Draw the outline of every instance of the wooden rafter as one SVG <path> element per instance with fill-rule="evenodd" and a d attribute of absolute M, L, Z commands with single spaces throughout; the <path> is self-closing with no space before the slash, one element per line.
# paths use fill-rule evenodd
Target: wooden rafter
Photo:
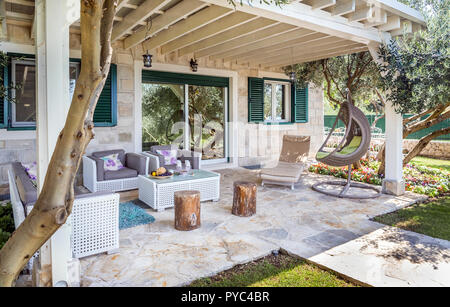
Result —
<path fill-rule="evenodd" d="M 295 30 L 296 28 L 295 26 L 284 24 L 276 24 L 268 28 L 251 33 L 241 37 L 236 38 L 226 42 L 196 52 L 196 57 L 203 57 L 215 55 L 221 53 L 225 50 L 235 50 L 245 46 L 259 41 L 265 39 L 273 37 L 288 32 Z"/>
<path fill-rule="evenodd" d="M 258 18 L 258 19 L 248 22 L 235 28 L 230 29 L 217 35 L 211 37 L 200 41 L 180 49 L 178 52 L 179 56 L 182 56 L 188 54 L 193 53 L 197 51 L 206 49 L 220 44 L 225 43 L 233 39 L 237 38 L 262 30 L 275 24 L 278 22 L 269 19 L 263 18 Z"/>
<path fill-rule="evenodd" d="M 240 48 L 226 51 L 220 54 L 210 57 L 213 59 L 223 58 L 224 61 L 230 61 L 234 60 L 237 55 L 248 52 L 271 46 L 275 44 L 278 44 L 298 38 L 303 37 L 309 34 L 313 33 L 313 31 L 305 29 L 298 29 L 279 35 L 266 39 L 257 42 Z"/>
<path fill-rule="evenodd" d="M 138 9 L 134 10 L 123 18 L 123 20 L 113 28 L 112 41 L 114 41 L 120 38 L 137 25 L 143 22 L 155 13 L 155 11 L 160 10 L 164 6 L 168 4 L 172 0 L 147 0 L 141 4 Z"/>
<path fill-rule="evenodd" d="M 312 42 L 307 42 L 293 46 L 291 48 L 280 51 L 282 52 L 277 52 L 267 53 L 265 57 L 261 57 L 253 59 L 248 59 L 248 63 L 252 66 L 260 65 L 263 66 L 269 63 L 280 61 L 282 59 L 289 61 L 289 59 L 296 58 L 303 54 L 309 54 L 321 52 L 334 48 L 338 48 L 354 44 L 354 42 L 347 40 L 343 40 L 339 38 L 333 37 L 328 37 Z M 244 61 L 240 62 L 244 64 Z"/>
<path fill-rule="evenodd" d="M 265 48 L 261 48 L 257 50 L 244 53 L 237 55 L 234 60 L 238 60 L 242 61 L 249 60 L 256 60 L 264 55 L 270 54 L 275 52 L 278 53 L 288 50 L 288 51 L 293 47 L 299 45 L 303 45 L 306 43 L 310 43 L 322 39 L 330 37 L 326 34 L 316 32 L 312 32 L 300 37 L 280 43 L 271 45 L 271 46 Z"/>
<path fill-rule="evenodd" d="M 233 11 L 227 8 L 215 6 L 211 6 L 204 9 L 187 19 L 181 21 L 167 29 L 159 33 L 144 43 L 144 47 L 146 50 L 150 50 L 170 42 L 182 36 L 188 32 L 193 31 L 216 20 L 233 12 Z"/>
<path fill-rule="evenodd" d="M 306 62 L 321 59 L 328 58 L 334 56 L 349 54 L 362 51 L 367 50 L 367 46 L 354 42 L 353 42 L 339 46 L 325 50 L 305 53 L 298 55 L 294 55 L 294 57 L 283 59 L 269 63 L 265 64 L 264 67 L 280 67 L 298 63 Z"/>
<path fill-rule="evenodd" d="M 161 47 L 161 51 L 163 54 L 171 52 L 184 47 L 195 43 L 202 40 L 221 33 L 228 29 L 236 27 L 242 24 L 258 18 L 257 16 L 241 12 L 235 12 L 220 19 L 214 22 L 189 33 L 173 41 L 166 44 Z"/>
<path fill-rule="evenodd" d="M 157 17 L 152 20 L 152 27 L 148 30 L 144 28 L 140 30 L 128 37 L 124 39 L 124 45 L 125 49 L 131 48 L 139 44 L 148 38 L 163 30 L 167 28 L 171 25 L 185 18 L 191 14 L 209 5 L 201 1 L 195 0 L 190 0 L 188 1 L 183 1 L 166 11 L 164 14 Z"/>

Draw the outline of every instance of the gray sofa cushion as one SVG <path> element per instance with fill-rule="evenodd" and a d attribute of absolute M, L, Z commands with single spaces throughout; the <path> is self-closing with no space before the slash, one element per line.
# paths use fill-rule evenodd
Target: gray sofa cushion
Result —
<path fill-rule="evenodd" d="M 94 156 L 92 157 L 101 158 L 109 155 L 118 153 L 119 155 L 119 159 L 124 166 L 126 165 L 126 162 L 125 151 L 121 149 L 117 149 L 119 150 L 112 150 L 104 151 L 94 152 L 90 155 Z"/>
<path fill-rule="evenodd" d="M 107 180 L 113 180 L 120 179 L 133 178 L 138 176 L 138 171 L 136 170 L 125 167 L 123 169 L 116 171 L 105 171 L 104 175 L 104 179 Z"/>
<path fill-rule="evenodd" d="M 146 175 L 146 171 L 147 159 L 145 156 L 134 153 L 127 153 L 126 156 L 126 167 L 130 168 L 137 171 L 139 175 Z"/>
<path fill-rule="evenodd" d="M 35 203 L 37 199 L 37 190 L 20 162 L 12 162 L 12 169 L 14 174 L 14 178 L 19 194 L 19 196 L 24 206 L 25 207 L 31 205 Z"/>

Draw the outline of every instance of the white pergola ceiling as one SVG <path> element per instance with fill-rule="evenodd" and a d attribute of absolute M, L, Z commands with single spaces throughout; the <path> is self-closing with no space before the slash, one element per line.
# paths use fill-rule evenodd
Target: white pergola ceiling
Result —
<path fill-rule="evenodd" d="M 234 7 L 230 6 L 227 0 L 120 0 L 114 26 L 112 37 L 113 41 L 121 41 L 125 49 L 137 47 L 150 50 L 158 48 L 160 53 L 165 54 L 176 52 L 178 56 L 193 55 L 198 58 L 208 57 L 213 60 L 222 60 L 252 67 L 278 67 L 367 50 L 367 44 L 380 39 L 380 33 L 386 32 L 393 36 L 414 32 L 424 25 L 422 17 L 414 10 L 393 0 L 294 0 L 287 6 L 281 8 L 264 6 L 255 1 L 251 7 L 247 5 Z M 4 0 L 0 8 L 0 16 L 4 16 L 7 24 L 28 25 L 32 26 L 34 18 L 34 0 Z M 73 31 L 78 31 L 79 24 L 73 24 Z"/>

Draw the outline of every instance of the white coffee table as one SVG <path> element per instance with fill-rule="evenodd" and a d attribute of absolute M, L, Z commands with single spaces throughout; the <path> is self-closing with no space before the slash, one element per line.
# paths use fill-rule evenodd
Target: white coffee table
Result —
<path fill-rule="evenodd" d="M 174 193 L 178 191 L 191 190 L 196 190 L 200 191 L 200 197 L 201 201 L 218 201 L 220 192 L 220 174 L 214 172 L 202 170 L 192 170 L 192 175 L 180 176 L 182 175 L 176 175 L 168 179 L 156 179 L 141 175 L 139 176 L 138 180 L 139 200 L 140 200 L 155 210 L 160 211 L 174 206 Z"/>

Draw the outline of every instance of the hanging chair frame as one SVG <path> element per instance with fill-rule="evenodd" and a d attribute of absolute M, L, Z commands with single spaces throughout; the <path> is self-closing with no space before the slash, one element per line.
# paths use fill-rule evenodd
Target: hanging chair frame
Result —
<path fill-rule="evenodd" d="M 347 90 L 347 104 L 341 107 L 332 128 L 329 133 L 325 141 L 320 148 L 318 152 L 323 152 L 323 148 L 325 147 L 333 133 L 340 118 L 345 122 L 344 115 L 345 117 L 344 110 L 347 109 L 347 124 L 346 131 L 344 136 L 336 148 L 325 157 L 321 159 L 318 159 L 318 161 L 334 166 L 343 166 L 348 165 L 348 170 L 347 181 L 326 181 L 317 183 L 312 186 L 312 189 L 320 193 L 341 198 L 360 199 L 378 198 L 381 194 L 380 190 L 374 187 L 365 184 L 353 182 L 351 180 L 352 164 L 360 160 L 361 157 L 366 154 L 370 143 L 370 127 L 367 119 L 363 113 L 353 105 L 350 91 Z M 352 133 L 351 138 L 355 137 L 352 130 L 353 124 L 357 124 L 359 129 L 361 130 L 361 142 L 358 148 L 353 154 L 343 155 L 338 159 L 333 156 L 338 153 L 346 146 L 352 142 L 349 139 L 350 133 Z M 377 193 L 361 194 L 348 194 L 348 192 L 351 187 L 362 189 L 375 191 Z M 339 191 L 334 191 L 324 188 L 325 185 L 338 186 L 343 186 L 343 189 Z"/>

